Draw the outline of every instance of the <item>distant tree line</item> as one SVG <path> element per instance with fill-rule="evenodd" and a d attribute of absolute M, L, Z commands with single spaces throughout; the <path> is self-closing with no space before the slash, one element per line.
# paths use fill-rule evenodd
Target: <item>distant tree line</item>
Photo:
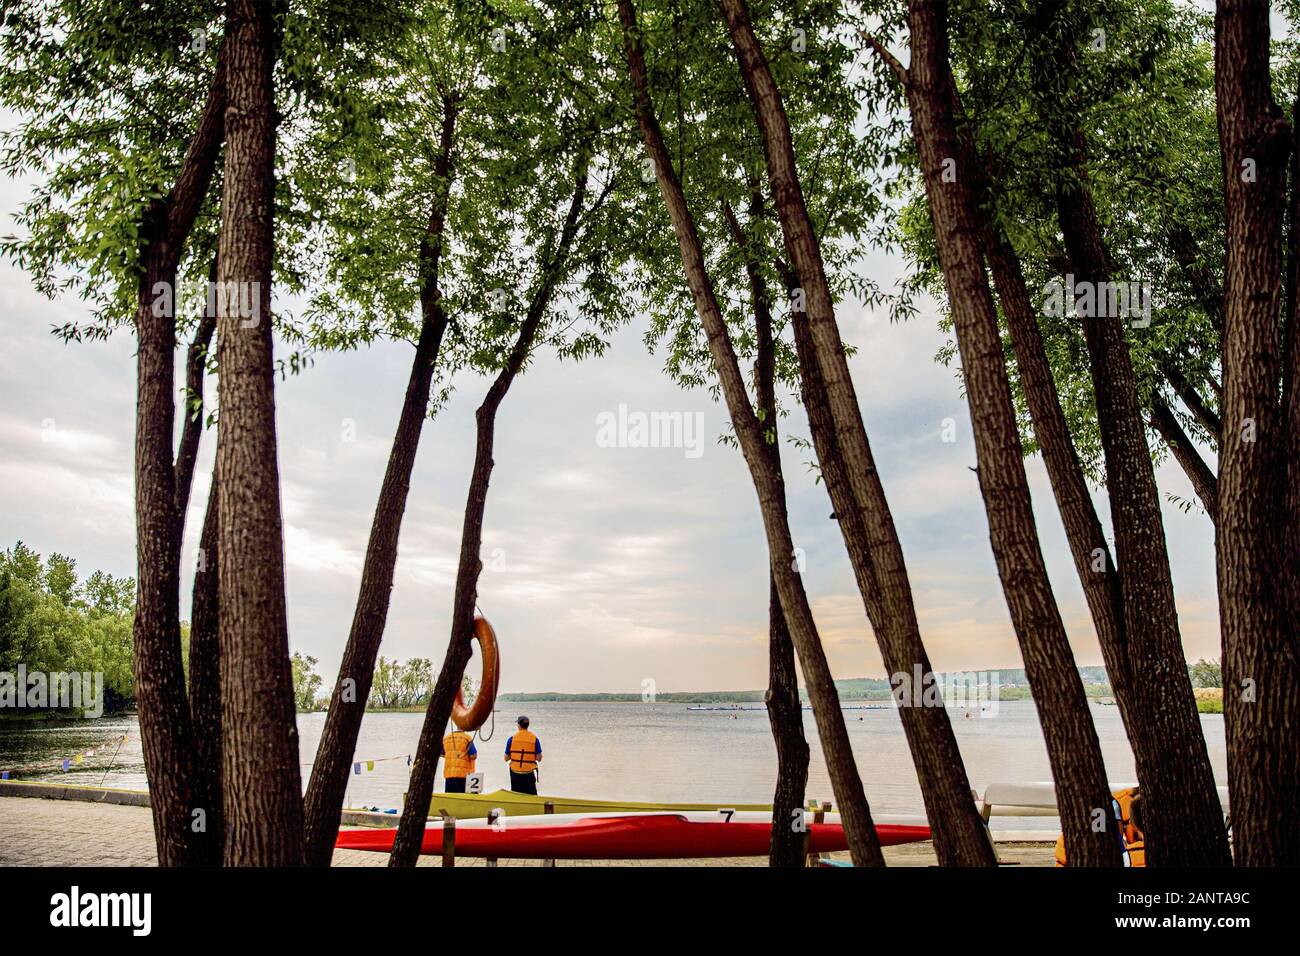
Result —
<path fill-rule="evenodd" d="M 83 581 L 78 578 L 75 559 L 56 552 L 44 558 L 19 540 L 12 549 L 0 552 L 0 672 L 16 673 L 21 663 L 27 672 L 104 673 L 105 712 L 119 711 L 133 705 L 132 636 L 136 582 L 130 577 L 117 578 L 98 569 Z"/>
<path fill-rule="evenodd" d="M 549 691 L 498 695 L 498 700 L 505 702 L 568 702 L 573 703 L 634 702 L 644 700 L 643 695 L 636 693 L 601 692 L 569 693 Z M 691 704 L 702 703 L 746 703 L 763 702 L 765 694 L 764 690 L 736 690 L 732 691 L 663 692 L 654 694 L 654 702 Z M 835 680 L 835 686 L 840 700 L 888 700 L 893 693 L 889 679 L 860 677 Z M 1023 669 L 1001 669 L 986 672 L 999 689 L 1000 699 L 1032 699 L 1028 679 Z M 1222 686 L 1221 668 L 1218 662 L 1201 659 L 1187 667 L 1194 688 L 1218 688 Z M 1103 666 L 1084 666 L 1078 668 L 1087 695 L 1091 697 L 1110 696 L 1113 691 Z M 810 698 L 806 689 L 800 689 L 800 699 L 805 702 Z M 936 673 L 936 679 L 942 681 L 946 674 Z"/>
<path fill-rule="evenodd" d="M 425 658 L 415 658 L 405 661 L 392 660 L 382 656 L 377 661 L 373 681 L 367 702 L 367 710 L 423 709 L 427 704 L 432 691 L 434 675 L 432 660 Z M 323 679 L 316 671 L 318 659 L 295 652 L 291 658 L 294 697 L 296 709 L 300 712 L 327 710 L 329 699 L 320 695 Z"/>

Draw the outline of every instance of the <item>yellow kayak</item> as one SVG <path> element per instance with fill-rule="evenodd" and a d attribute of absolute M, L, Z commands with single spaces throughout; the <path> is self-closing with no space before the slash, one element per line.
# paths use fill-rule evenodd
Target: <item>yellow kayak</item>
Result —
<path fill-rule="evenodd" d="M 444 812 L 458 819 L 486 818 L 492 809 L 501 808 L 507 816 L 544 814 L 547 802 L 552 804 L 552 812 L 558 814 L 608 812 L 638 812 L 711 811 L 725 808 L 740 811 L 771 811 L 771 804 L 737 804 L 720 802 L 704 803 L 666 803 L 596 800 L 556 796 L 522 794 L 506 790 L 499 790 L 486 794 L 434 793 L 429 813 L 435 818 Z"/>

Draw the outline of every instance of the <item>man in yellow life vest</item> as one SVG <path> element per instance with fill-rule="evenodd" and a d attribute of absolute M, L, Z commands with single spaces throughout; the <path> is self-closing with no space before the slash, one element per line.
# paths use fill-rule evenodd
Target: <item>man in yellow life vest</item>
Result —
<path fill-rule="evenodd" d="M 477 750 L 470 734 L 459 730 L 454 730 L 442 740 L 441 755 L 444 761 L 445 793 L 466 793 L 466 778 L 475 770 Z"/>
<path fill-rule="evenodd" d="M 520 716 L 517 720 L 518 731 L 507 740 L 505 746 L 505 759 L 509 766 L 511 785 L 510 789 L 514 792 L 537 795 L 537 768 L 543 756 L 539 738 L 528 729 L 530 722 L 528 716 Z"/>

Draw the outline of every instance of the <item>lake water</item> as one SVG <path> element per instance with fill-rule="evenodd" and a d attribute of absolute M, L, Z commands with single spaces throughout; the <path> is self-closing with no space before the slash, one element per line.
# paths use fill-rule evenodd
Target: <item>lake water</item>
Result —
<path fill-rule="evenodd" d="M 653 801 L 746 803 L 771 801 L 776 763 L 775 751 L 765 711 L 699 712 L 678 703 L 528 703 L 497 713 L 491 739 L 477 742 L 488 791 L 509 785 L 502 753 L 516 716 L 527 712 L 544 748 L 540 792 L 551 795 Z M 135 718 L 106 718 L 80 722 L 0 722 L 0 768 L 22 779 L 59 779 L 72 784 L 143 788 L 146 779 Z M 966 718 L 963 709 L 950 711 L 969 777 L 976 787 L 989 782 L 1050 780 L 1047 757 L 1033 701 L 1002 701 L 995 716 Z M 886 709 L 844 712 L 859 770 L 872 808 L 880 812 L 922 813 L 921 796 L 897 712 Z M 355 760 L 375 761 L 374 770 L 351 776 L 347 800 L 353 806 L 399 807 L 409 774 L 406 756 L 414 753 L 423 714 L 371 713 L 364 718 Z M 1111 782 L 1135 780 L 1133 761 L 1116 706 L 1091 705 Z M 831 800 L 831 790 L 811 714 L 805 711 L 805 727 L 812 751 L 807 797 Z M 1223 716 L 1202 715 L 1201 720 L 1218 783 L 1227 783 Z M 304 787 L 325 718 L 324 713 L 299 715 Z M 1044 818 L 1004 818 L 998 826 L 1043 829 L 1052 824 Z M 61 761 L 83 753 L 82 763 L 61 771 Z"/>

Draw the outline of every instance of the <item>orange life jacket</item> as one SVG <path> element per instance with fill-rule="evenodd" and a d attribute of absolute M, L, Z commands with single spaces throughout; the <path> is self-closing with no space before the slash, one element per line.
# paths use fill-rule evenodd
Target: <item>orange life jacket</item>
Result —
<path fill-rule="evenodd" d="M 1134 824 L 1131 817 L 1131 808 L 1133 800 L 1134 787 L 1118 791 L 1113 794 L 1119 805 L 1124 828 L 1123 832 L 1126 845 L 1143 842 L 1143 835 Z"/>
<path fill-rule="evenodd" d="M 536 735 L 527 730 L 517 730 L 511 739 L 509 751 L 507 755 L 510 771 L 517 773 L 530 773 L 538 767 L 538 748 Z"/>
<path fill-rule="evenodd" d="M 1145 867 L 1144 835 L 1134 824 L 1131 818 L 1131 810 L 1134 788 L 1120 790 L 1111 794 L 1119 805 L 1125 845 L 1129 856 L 1129 865 L 1135 867 Z M 1055 848 L 1055 865 L 1059 867 L 1067 866 L 1064 835 L 1058 838 Z"/>
<path fill-rule="evenodd" d="M 466 777 L 475 770 L 476 758 L 468 753 L 472 741 L 470 735 L 456 730 L 443 739 L 444 761 L 444 777 L 450 779 Z"/>

